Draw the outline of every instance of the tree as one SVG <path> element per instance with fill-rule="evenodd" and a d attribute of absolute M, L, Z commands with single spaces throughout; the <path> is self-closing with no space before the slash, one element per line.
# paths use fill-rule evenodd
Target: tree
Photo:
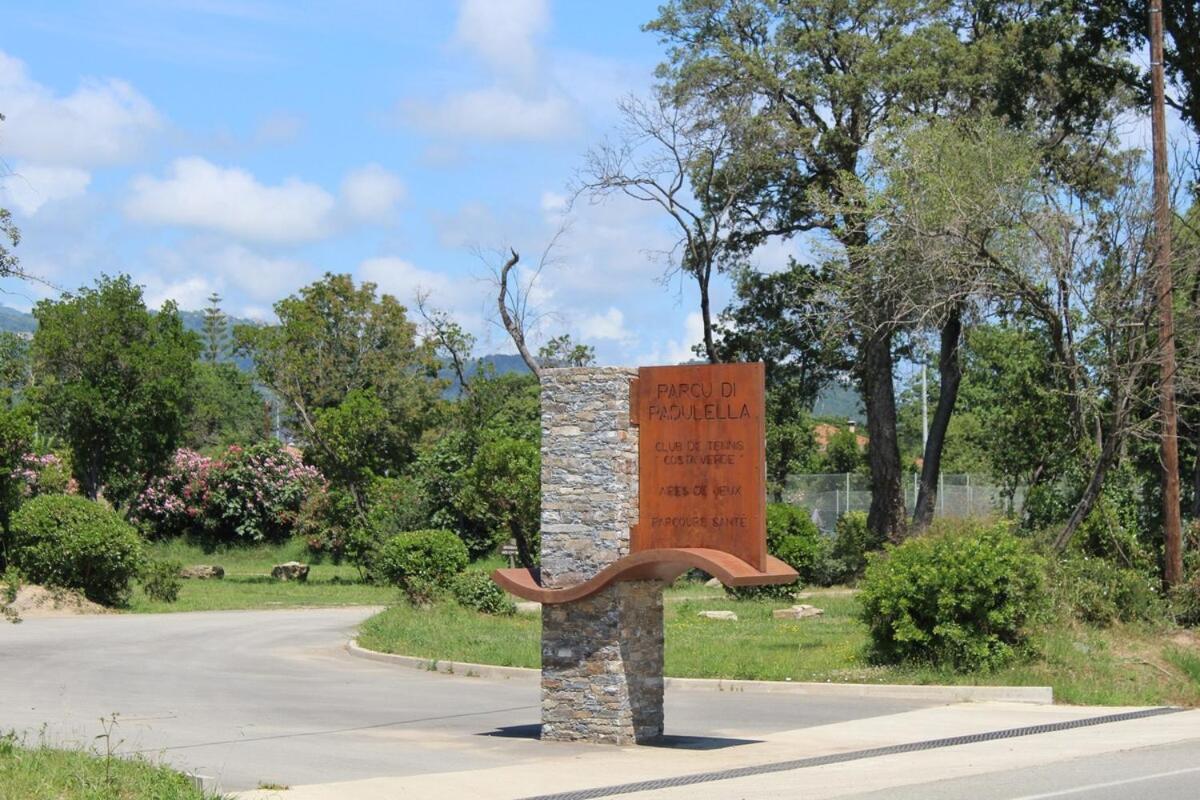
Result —
<path fill-rule="evenodd" d="M 195 394 L 192 409 L 187 419 L 183 441 L 191 449 L 206 449 L 223 447 L 233 444 L 248 444 L 260 440 L 269 434 L 264 424 L 265 400 L 254 388 L 251 378 L 231 363 L 213 363 L 206 358 L 195 365 Z"/>
<path fill-rule="evenodd" d="M 0 568 L 1 572 L 6 566 L 6 548 L 11 516 L 20 503 L 24 483 L 17 472 L 23 464 L 23 458 L 32 448 L 34 429 L 29 406 L 23 405 L 14 407 L 6 403 L 0 406 L 0 535 Z"/>
<path fill-rule="evenodd" d="M 638 201 L 658 206 L 672 223 L 678 238 L 665 256 L 668 266 L 664 282 L 678 272 L 690 276 L 697 285 L 703 333 L 703 354 L 712 364 L 722 360 L 714 338 L 714 323 L 709 291 L 714 271 L 731 266 L 742 253 L 731 213 L 749 190 L 751 175 L 732 178 L 719 169 L 738 150 L 748 110 L 735 101 L 732 108 L 718 109 L 710 96 L 702 102 L 660 90 L 648 101 L 632 96 L 618 104 L 624 122 L 618 142 L 606 142 L 588 153 L 583 179 L 575 194 L 600 199 L 617 192 Z"/>
<path fill-rule="evenodd" d="M 203 329 L 204 360 L 209 363 L 215 363 L 221 360 L 227 353 L 229 341 L 228 319 L 221 309 L 220 304 L 222 298 L 214 291 L 209 297 L 209 306 L 204 310 Z"/>
<path fill-rule="evenodd" d="M 549 368 L 560 367 L 583 367 L 595 364 L 595 352 L 594 347 L 587 345 L 574 343 L 568 333 L 552 338 L 539 349 L 538 358 L 541 366 Z"/>
<path fill-rule="evenodd" d="M 1196 132 L 1200 134 L 1200 10 L 1192 0 L 1162 0 L 1162 24 L 1168 38 L 1165 43 L 1163 65 L 1169 79 L 1175 84 L 1176 96 L 1165 99 Z M 1088 43 L 1099 52 L 1110 49 L 1114 43 L 1120 43 L 1132 50 L 1146 47 L 1149 33 L 1149 0 L 1100 0 L 1082 5 L 1087 24 Z M 1104 65 L 1124 83 L 1137 90 L 1139 104 L 1147 108 L 1150 104 L 1150 71 L 1138 72 L 1130 65 Z"/>
<path fill-rule="evenodd" d="M 94 500 L 102 490 L 108 498 L 118 503 L 130 497 L 167 461 L 178 445 L 195 396 L 195 362 L 201 350 L 196 335 L 185 331 L 174 303 L 167 301 L 157 313 L 151 313 L 144 304 L 141 288 L 126 275 L 97 279 L 95 286 L 39 302 L 33 312 L 39 324 L 32 343 L 35 383 L 32 391 L 40 420 L 67 443 L 72 455 L 72 467 L 83 492 Z"/>
<path fill-rule="evenodd" d="M 835 473 L 853 473 L 858 472 L 863 463 L 862 450 L 858 441 L 858 435 L 848 428 L 841 428 L 829 440 L 826 447 L 825 458 L 827 466 L 827 471 Z"/>
<path fill-rule="evenodd" d="M 10 332 L 0 332 L 0 391 L 8 392 L 13 400 L 21 399 L 32 383 L 30 348 L 30 340 L 18 334 Z"/>
<path fill-rule="evenodd" d="M 1117 60 L 1111 49 L 1079 58 L 1080 26 L 1073 8 L 1030 8 L 1022 4 L 948 4 L 923 0 L 868 0 L 786 3 L 746 0 L 673 0 L 647 28 L 659 34 L 670 49 L 659 73 L 677 105 L 743 108 L 750 115 L 741 144 L 719 171 L 730 184 L 743 187 L 743 177 L 754 179 L 728 212 L 746 248 L 771 238 L 819 231 L 835 247 L 843 281 L 836 286 L 847 325 L 842 332 L 855 351 L 854 365 L 866 406 L 872 488 L 871 529 L 895 539 L 907 534 L 896 435 L 893 345 L 902 328 L 890 265 L 871 257 L 869 246 L 880 231 L 867 210 L 856 203 L 870 160 L 865 149 L 899 122 L 973 113 L 995 114 L 1060 142 L 1090 128 L 1109 108 L 1111 79 L 1079 80 L 1103 59 Z"/>
<path fill-rule="evenodd" d="M 417 440 L 430 423 L 441 386 L 436 378 L 437 364 L 432 344 L 417 340 L 415 325 L 409 320 L 405 307 L 389 294 L 377 295 L 375 284 L 366 281 L 356 286 L 351 276 L 328 274 L 321 280 L 274 304 L 279 325 L 235 327 L 237 350 L 254 358 L 258 377 L 291 408 L 307 443 L 306 458 L 345 484 L 341 487 L 351 492 L 360 511 L 364 511 L 365 472 L 404 467 L 413 460 Z M 369 415 L 355 420 L 355 414 L 368 411 Z M 370 431 L 363 427 L 368 422 L 377 426 Z"/>

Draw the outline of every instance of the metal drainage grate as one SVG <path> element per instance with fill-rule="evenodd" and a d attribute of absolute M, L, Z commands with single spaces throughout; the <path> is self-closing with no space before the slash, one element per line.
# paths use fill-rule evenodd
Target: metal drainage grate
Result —
<path fill-rule="evenodd" d="M 589 800 L 617 795 L 698 784 L 794 770 L 897 754 L 1028 736 L 1134 720 L 1181 712 L 1186 709 L 1171 707 L 1160 707 L 1089 718 L 895 745 L 725 770 L 690 774 L 674 777 L 521 798 L 521 800 Z"/>

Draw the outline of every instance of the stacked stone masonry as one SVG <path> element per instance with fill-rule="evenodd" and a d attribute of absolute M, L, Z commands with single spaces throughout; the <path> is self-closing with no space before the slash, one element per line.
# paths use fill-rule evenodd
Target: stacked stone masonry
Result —
<path fill-rule="evenodd" d="M 637 428 L 630 425 L 630 384 L 638 371 L 625 368 L 570 368 L 544 370 L 542 378 L 542 585 L 562 589 L 585 580 L 629 552 L 630 526 L 637 522 Z M 663 731 L 663 614 L 661 582 L 619 582 L 584 600 L 543 606 L 542 661 L 542 735 L 544 739 L 629 744 L 658 737 Z"/>

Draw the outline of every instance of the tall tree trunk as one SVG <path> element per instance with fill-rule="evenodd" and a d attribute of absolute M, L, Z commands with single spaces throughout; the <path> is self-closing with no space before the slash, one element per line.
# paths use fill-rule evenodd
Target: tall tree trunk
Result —
<path fill-rule="evenodd" d="M 913 518 L 914 532 L 924 531 L 932 521 L 937 495 L 942 455 L 948 426 L 955 406 L 962 375 L 960 358 L 961 320 L 961 307 L 955 305 L 941 329 L 940 337 L 939 372 L 939 397 L 924 450 L 918 495 L 916 500 Z"/>
<path fill-rule="evenodd" d="M 862 346 L 862 382 L 869 440 L 868 455 L 872 487 L 872 499 L 868 517 L 868 527 L 877 534 L 895 542 L 903 541 L 907 534 L 906 515 L 901 483 L 900 459 L 896 431 L 896 415 L 893 374 L 892 334 L 890 330 L 870 333 Z"/>
<path fill-rule="evenodd" d="M 1054 548 L 1060 552 L 1065 549 L 1082 523 L 1087 518 L 1100 496 L 1107 473 L 1115 461 L 1121 436 L 1113 432 L 1105 441 L 1093 469 L 1091 478 L 1066 525 L 1054 542 Z"/>
<path fill-rule="evenodd" d="M 721 362 L 714 340 L 709 285 L 710 287 L 711 267 L 704 270 L 697 275 L 697 281 L 700 294 L 700 305 L 702 320 L 705 353 L 709 363 L 716 364 Z"/>

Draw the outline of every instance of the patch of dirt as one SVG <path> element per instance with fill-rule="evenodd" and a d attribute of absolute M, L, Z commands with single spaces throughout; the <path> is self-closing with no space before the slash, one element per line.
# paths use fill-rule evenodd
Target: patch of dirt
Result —
<path fill-rule="evenodd" d="M 1171 636 L 1170 641 L 1174 644 L 1182 648 L 1189 649 L 1200 649 L 1200 633 L 1190 630 L 1183 630 Z"/>
<path fill-rule="evenodd" d="M 62 617 L 110 613 L 108 608 L 88 600 L 76 591 L 61 589 L 50 589 L 42 586 L 29 584 L 20 586 L 15 600 L 10 606 L 22 619 L 33 618 Z"/>

